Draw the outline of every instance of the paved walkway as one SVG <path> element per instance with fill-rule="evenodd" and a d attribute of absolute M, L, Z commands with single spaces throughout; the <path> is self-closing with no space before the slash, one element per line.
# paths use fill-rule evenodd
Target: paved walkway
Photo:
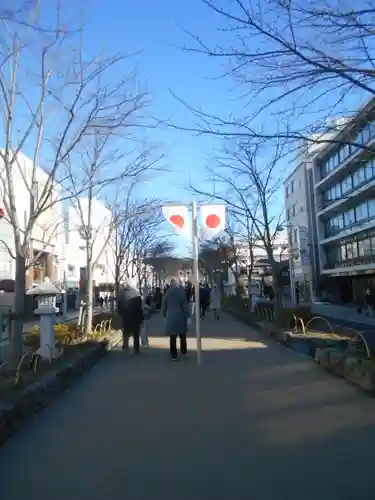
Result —
<path fill-rule="evenodd" d="M 353 304 L 345 306 L 341 305 L 330 304 L 321 302 L 316 302 L 312 304 L 312 309 L 315 315 L 319 315 L 326 316 L 338 320 L 338 321 L 356 323 L 360 326 L 362 325 L 375 326 L 375 317 L 370 317 L 363 313 L 358 313 L 357 310 L 358 306 Z"/>
<path fill-rule="evenodd" d="M 267 344 L 257 333 L 228 317 L 223 317 L 219 324 L 204 319 L 205 348 L 202 367 L 196 367 L 194 354 L 177 364 L 172 364 L 168 358 L 165 339 L 157 337 L 161 327 L 160 317 L 153 320 L 152 329 L 156 337 L 151 339 L 152 348 L 139 358 L 117 351 L 112 352 L 75 387 L 23 429 L 0 449 L 0 500 L 65 500 L 69 498 L 86 500 L 250 500 L 372 500 L 375 496 L 373 476 L 375 457 L 375 402 L 341 380 L 327 374 L 308 360 L 271 341 Z"/>

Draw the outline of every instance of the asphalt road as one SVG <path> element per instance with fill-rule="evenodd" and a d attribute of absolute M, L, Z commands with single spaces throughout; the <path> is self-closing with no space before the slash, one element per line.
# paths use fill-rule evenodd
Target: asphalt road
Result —
<path fill-rule="evenodd" d="M 196 367 L 193 340 L 190 344 L 191 357 L 173 365 L 169 360 L 165 339 L 151 338 L 151 349 L 139 358 L 117 351 L 110 354 L 75 387 L 23 429 L 0 449 L 0 500 L 65 500 L 69 498 L 85 500 L 250 500 L 374 500 L 375 484 L 372 477 L 375 460 L 375 401 L 340 379 L 326 373 L 308 359 L 271 341 L 267 342 L 254 331 L 226 316 L 218 323 L 204 319 L 204 349 L 202 366 Z M 160 318 L 152 318 L 152 331 L 156 337 L 160 334 Z"/>

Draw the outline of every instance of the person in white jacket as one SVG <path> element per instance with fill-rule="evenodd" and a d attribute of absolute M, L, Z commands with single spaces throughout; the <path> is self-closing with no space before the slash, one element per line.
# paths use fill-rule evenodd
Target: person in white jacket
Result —
<path fill-rule="evenodd" d="M 213 316 L 215 320 L 218 320 L 219 318 L 221 307 L 221 293 L 218 289 L 217 285 L 215 284 L 214 283 L 210 296 L 210 306 L 213 312 Z"/>

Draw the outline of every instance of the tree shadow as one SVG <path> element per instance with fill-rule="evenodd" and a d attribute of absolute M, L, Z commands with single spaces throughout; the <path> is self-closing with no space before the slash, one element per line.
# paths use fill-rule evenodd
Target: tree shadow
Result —
<path fill-rule="evenodd" d="M 154 498 L 189 500 L 196 498 L 207 500 L 278 499 L 369 500 L 374 497 L 371 477 L 375 456 L 375 402 L 349 384 L 324 372 L 309 359 L 233 326 L 233 338 L 224 338 L 224 334 L 206 335 L 203 343 L 202 364 L 197 367 L 193 340 L 191 338 L 189 357 L 173 365 L 169 359 L 168 340 L 156 332 L 150 336 L 151 347 L 136 357 L 130 350 L 114 349 L 75 387 L 18 434 L 0 450 L 2 469 L 0 480 L 0 498 L 16 500 L 25 498 L 41 500 L 75 498 L 147 499 Z M 63 467 L 64 488 L 57 488 Z"/>

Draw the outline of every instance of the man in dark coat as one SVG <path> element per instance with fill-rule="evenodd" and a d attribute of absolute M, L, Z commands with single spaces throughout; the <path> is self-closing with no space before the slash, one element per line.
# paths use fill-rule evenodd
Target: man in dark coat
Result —
<path fill-rule="evenodd" d="M 170 354 L 173 361 L 178 361 L 177 344 L 177 337 L 180 337 L 180 349 L 183 356 L 187 356 L 187 339 L 188 321 L 190 314 L 186 293 L 184 289 L 178 286 L 178 281 L 175 279 L 171 279 L 171 286 L 164 295 L 162 307 L 162 313 L 165 320 L 165 333 L 170 339 Z"/>
<path fill-rule="evenodd" d="M 134 347 L 134 353 L 139 355 L 140 337 L 140 332 L 144 317 L 142 299 L 140 294 L 136 288 L 128 281 L 120 291 L 117 307 L 118 313 L 120 315 L 122 323 L 123 339 L 123 349 L 127 348 L 129 344 L 129 337 L 133 335 Z"/>

